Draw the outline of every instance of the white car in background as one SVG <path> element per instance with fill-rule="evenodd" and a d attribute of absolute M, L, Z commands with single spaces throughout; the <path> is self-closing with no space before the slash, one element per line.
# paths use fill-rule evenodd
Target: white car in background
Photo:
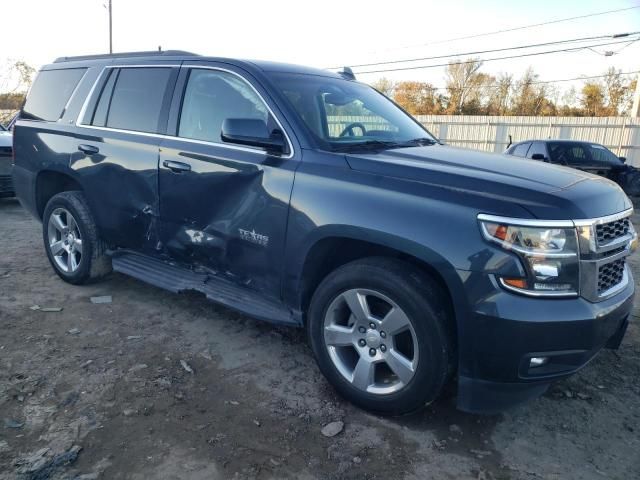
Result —
<path fill-rule="evenodd" d="M 15 196 L 12 179 L 12 165 L 13 161 L 12 150 L 13 136 L 11 132 L 6 130 L 1 124 L 0 127 L 0 198 L 7 197 L 11 197 Z"/>

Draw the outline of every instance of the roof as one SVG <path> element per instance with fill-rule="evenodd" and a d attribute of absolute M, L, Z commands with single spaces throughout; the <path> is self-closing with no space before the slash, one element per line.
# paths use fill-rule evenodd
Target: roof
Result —
<path fill-rule="evenodd" d="M 165 51 L 150 51 L 128 52 L 109 54 L 88 55 L 68 57 L 59 57 L 52 63 L 57 64 L 69 62 L 98 61 L 125 59 L 129 59 L 134 58 L 141 61 L 149 60 L 150 61 L 170 57 L 175 60 L 186 60 L 211 61 L 221 62 L 249 66 L 259 69 L 265 72 L 276 73 L 276 72 L 325 76 L 337 78 L 342 78 L 339 74 L 326 70 L 298 65 L 293 64 L 259 60 L 250 60 L 203 56 L 190 52 L 178 50 L 167 50 Z"/>

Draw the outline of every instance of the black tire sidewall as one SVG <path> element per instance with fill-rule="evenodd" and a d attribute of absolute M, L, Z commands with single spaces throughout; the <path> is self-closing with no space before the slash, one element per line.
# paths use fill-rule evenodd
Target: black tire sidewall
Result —
<path fill-rule="evenodd" d="M 429 281 L 414 271 L 410 264 L 374 260 L 365 262 L 355 262 L 345 265 L 328 276 L 320 285 L 312 298 L 308 318 L 308 333 L 312 349 L 321 371 L 342 395 L 357 405 L 377 413 L 395 415 L 410 413 L 423 407 L 435 399 L 440 393 L 447 377 L 449 366 L 448 354 L 449 342 L 444 324 L 443 309 L 430 289 Z M 353 288 L 369 289 L 377 291 L 392 299 L 409 317 L 416 335 L 419 351 L 418 365 L 411 381 L 397 393 L 383 395 L 377 395 L 364 392 L 352 386 L 335 367 L 324 343 L 323 326 L 327 308 L 340 293 Z"/>
<path fill-rule="evenodd" d="M 67 282 L 73 284 L 78 284 L 86 282 L 90 277 L 91 265 L 94 245 L 88 228 L 85 224 L 86 212 L 80 212 L 79 209 L 84 207 L 83 200 L 77 192 L 63 192 L 52 197 L 47 204 L 43 216 L 43 240 L 47 256 L 53 268 L 57 275 Z M 48 224 L 50 216 L 55 209 L 60 207 L 69 211 L 74 218 L 80 232 L 83 249 L 79 267 L 75 272 L 69 273 L 62 271 L 57 265 L 54 259 L 49 246 L 48 231 Z"/>

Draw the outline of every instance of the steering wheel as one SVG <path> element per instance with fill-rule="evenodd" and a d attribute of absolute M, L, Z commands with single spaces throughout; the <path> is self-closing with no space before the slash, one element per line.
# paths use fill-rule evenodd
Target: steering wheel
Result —
<path fill-rule="evenodd" d="M 353 129 L 355 128 L 359 128 L 362 132 L 362 136 L 365 136 L 367 132 L 365 127 L 363 123 L 357 122 L 353 122 L 345 127 L 343 131 L 340 133 L 339 137 L 351 136 L 355 136 L 354 133 Z"/>

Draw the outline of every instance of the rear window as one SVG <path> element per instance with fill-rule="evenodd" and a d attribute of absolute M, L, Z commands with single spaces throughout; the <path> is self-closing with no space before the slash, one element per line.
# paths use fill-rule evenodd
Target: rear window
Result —
<path fill-rule="evenodd" d="M 23 108 L 23 112 L 21 118 L 34 120 L 55 121 L 59 120 L 63 115 L 65 107 L 78 84 L 86 71 L 86 68 L 79 68 L 75 69 L 49 70 L 40 72 L 37 77 L 33 85 Z"/>
<path fill-rule="evenodd" d="M 159 121 L 165 95 L 171 74 L 171 68 L 122 68 L 115 79 L 110 78 L 109 81 L 115 81 L 115 86 L 111 92 L 108 87 L 103 90 L 102 97 L 110 95 L 110 102 L 105 98 L 100 99 L 94 120 L 94 124 L 119 129 L 155 133 L 159 132 Z M 112 72 L 111 77 L 115 77 Z"/>

